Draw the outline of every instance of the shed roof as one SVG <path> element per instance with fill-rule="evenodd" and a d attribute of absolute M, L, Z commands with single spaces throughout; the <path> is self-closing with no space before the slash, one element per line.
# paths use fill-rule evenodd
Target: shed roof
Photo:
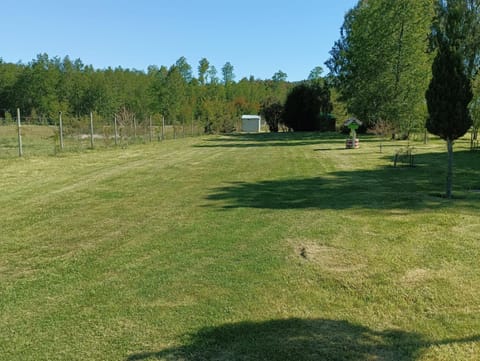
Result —
<path fill-rule="evenodd" d="M 261 116 L 257 115 L 242 115 L 241 119 L 261 119 Z"/>

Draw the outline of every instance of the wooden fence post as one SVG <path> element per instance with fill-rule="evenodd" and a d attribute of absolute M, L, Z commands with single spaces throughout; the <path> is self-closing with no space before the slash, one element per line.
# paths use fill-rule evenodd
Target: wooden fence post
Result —
<path fill-rule="evenodd" d="M 62 112 L 60 110 L 59 115 L 59 129 L 60 147 L 62 151 L 64 148 L 63 128 L 62 116 Z"/>
<path fill-rule="evenodd" d="M 136 142 L 137 134 L 137 129 L 136 118 L 134 114 L 133 119 L 134 135 L 134 142 Z"/>
<path fill-rule="evenodd" d="M 165 119 L 163 115 L 162 118 L 162 123 L 161 138 L 163 141 L 165 138 Z"/>
<path fill-rule="evenodd" d="M 150 114 L 149 119 L 149 140 L 151 144 L 152 141 L 152 118 Z"/>
<path fill-rule="evenodd" d="M 21 127 L 20 114 L 20 110 L 21 109 L 17 108 L 17 123 L 18 139 L 19 153 L 19 157 L 22 157 L 23 155 L 23 149 L 21 133 Z"/>
<path fill-rule="evenodd" d="M 91 149 L 95 148 L 94 147 L 94 135 L 93 118 L 93 114 L 94 113 L 90 112 L 90 137 Z"/>
<path fill-rule="evenodd" d="M 114 120 L 114 139 L 116 147 L 118 145 L 117 132 L 117 117 L 115 113 Z"/>

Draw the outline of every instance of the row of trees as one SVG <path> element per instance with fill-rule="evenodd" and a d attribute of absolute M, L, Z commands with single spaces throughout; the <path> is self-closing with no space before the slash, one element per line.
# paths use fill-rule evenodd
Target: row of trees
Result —
<path fill-rule="evenodd" d="M 393 2 L 389 0 L 360 0 L 357 5 L 346 14 L 340 37 L 331 51 L 331 57 L 327 63 L 335 86 L 349 113 L 358 117 L 371 128 L 387 124 L 383 129 L 391 129 L 395 132 L 408 136 L 411 132 L 425 130 L 425 121 L 428 115 L 425 99 L 425 94 L 432 76 L 432 65 L 437 49 L 435 45 L 436 29 L 446 29 L 441 34 L 446 34 L 461 56 L 468 78 L 473 81 L 477 77 L 480 58 L 480 0 L 398 0 Z M 474 108 L 479 101 L 480 94 L 477 89 L 472 103 Z M 476 130 L 480 121 L 477 117 Z M 451 20 L 447 22 L 447 13 Z"/>
<path fill-rule="evenodd" d="M 355 8 L 347 13 L 341 32 L 341 37 L 331 51 L 331 58 L 327 63 L 341 98 L 346 102 L 347 110 L 365 121 L 370 128 L 381 125 L 383 129 L 388 129 L 408 135 L 412 131 L 424 128 L 445 140 L 448 146 L 447 197 L 452 195 L 453 142 L 467 132 L 473 125 L 472 140 L 476 139 L 479 127 L 480 91 L 479 87 L 480 45 L 480 0 L 398 0 L 394 2 L 387 0 L 360 0 Z"/>
<path fill-rule="evenodd" d="M 46 54 L 42 54 L 27 64 L 15 64 L 3 62 L 0 58 L 0 117 L 5 117 L 6 113 L 15 114 L 15 109 L 20 107 L 26 116 L 55 120 L 60 112 L 80 119 L 93 111 L 100 117 L 111 119 L 114 113 L 132 113 L 139 119 L 144 119 L 153 114 L 160 114 L 171 124 L 190 123 L 192 119 L 201 121 L 207 131 L 216 132 L 226 132 L 232 130 L 239 115 L 259 112 L 261 104 L 268 98 L 283 102 L 292 84 L 286 81 L 287 75 L 280 70 L 269 80 L 259 80 L 252 76 L 236 82 L 233 65 L 228 62 L 223 66 L 220 72 L 205 58 L 199 61 L 196 77 L 191 66 L 183 56 L 170 66 L 150 66 L 146 72 L 120 68 L 95 69 L 78 59 L 73 61 L 67 57 L 61 59 L 57 57 L 51 58 Z"/>

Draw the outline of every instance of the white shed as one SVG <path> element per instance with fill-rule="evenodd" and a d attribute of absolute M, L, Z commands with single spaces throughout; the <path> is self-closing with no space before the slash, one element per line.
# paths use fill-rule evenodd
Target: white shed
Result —
<path fill-rule="evenodd" d="M 258 133 L 261 129 L 261 117 L 257 115 L 242 115 L 241 120 L 242 118 L 242 132 Z"/>

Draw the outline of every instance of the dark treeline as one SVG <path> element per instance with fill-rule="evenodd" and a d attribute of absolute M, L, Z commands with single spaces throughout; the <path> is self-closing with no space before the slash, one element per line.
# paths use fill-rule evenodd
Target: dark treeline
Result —
<path fill-rule="evenodd" d="M 241 114 L 258 114 L 263 102 L 284 102 L 288 92 L 293 84 L 286 81 L 286 74 L 280 71 L 274 74 L 271 80 L 261 80 L 250 77 L 235 81 L 234 66 L 227 62 L 219 72 L 205 58 L 200 61 L 195 71 L 183 56 L 170 66 L 151 66 L 145 71 L 118 68 L 96 69 L 78 59 L 50 57 L 46 54 L 41 54 L 27 64 L 3 62 L 0 58 L 0 118 L 15 116 L 16 109 L 21 108 L 23 116 L 50 121 L 55 121 L 60 113 L 80 119 L 93 111 L 98 117 L 108 120 L 115 114 L 131 114 L 140 120 L 149 117 L 164 117 L 169 124 L 184 124 L 193 121 L 200 122 L 207 132 L 228 132 L 234 129 L 235 123 Z"/>

